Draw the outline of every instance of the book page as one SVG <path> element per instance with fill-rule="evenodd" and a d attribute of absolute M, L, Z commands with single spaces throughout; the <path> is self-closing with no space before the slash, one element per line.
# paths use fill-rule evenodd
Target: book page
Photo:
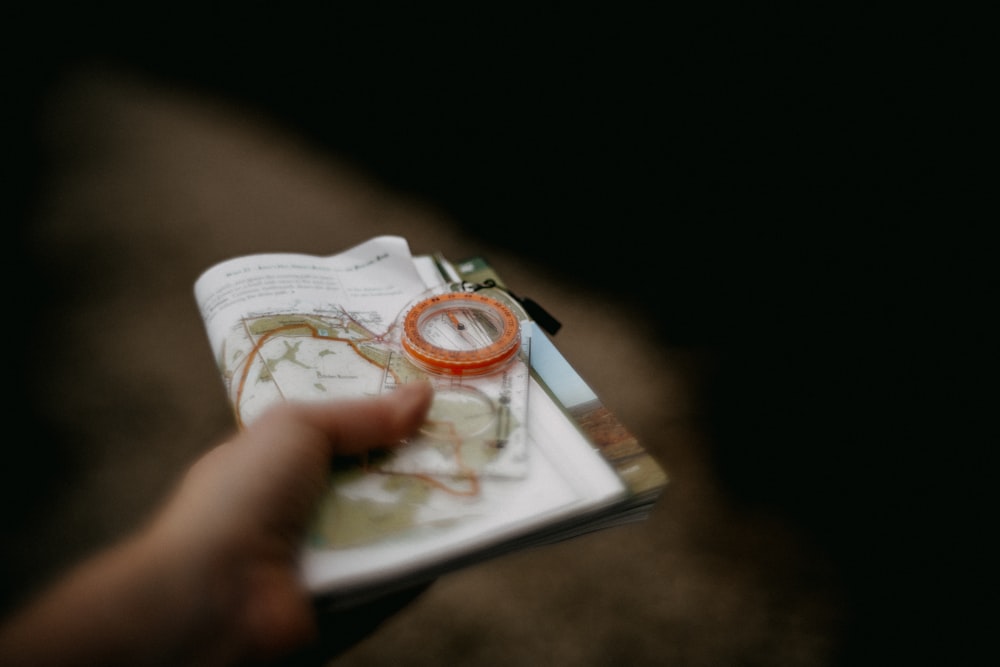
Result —
<path fill-rule="evenodd" d="M 313 591 L 350 590 L 375 584 L 387 577 L 405 577 L 431 567 L 440 560 L 456 558 L 492 548 L 578 515 L 612 505 L 623 497 L 625 490 L 620 479 L 570 421 L 533 381 L 529 419 L 529 440 L 532 453 L 530 472 L 522 479 L 484 478 L 475 494 L 465 496 L 451 495 L 445 490 L 420 488 L 416 480 L 408 480 L 412 487 L 390 491 L 376 507 L 340 507 L 336 521 L 358 521 L 372 532 L 396 513 L 406 515 L 397 521 L 405 530 L 389 530 L 379 538 L 336 549 L 308 548 L 303 557 L 307 583 Z M 331 505 L 346 500 L 331 494 L 323 512 L 338 512 Z"/>
<path fill-rule="evenodd" d="M 375 331 L 384 333 L 402 308 L 426 288 L 422 274 L 416 269 L 406 239 L 394 236 L 380 236 L 338 254 L 326 256 L 280 253 L 249 255 L 224 261 L 205 271 L 195 283 L 195 296 L 214 352 L 222 351 L 226 334 L 249 313 L 282 310 L 293 313 L 337 310 L 347 312 L 363 313 L 363 324 Z"/>
<path fill-rule="evenodd" d="M 532 323 L 523 321 L 521 354 L 500 371 L 480 378 L 431 378 L 436 393 L 427 424 L 406 446 L 366 461 L 347 461 L 333 470 L 329 491 L 319 505 L 303 556 L 305 582 L 317 593 L 377 585 L 390 578 L 412 576 L 445 560 L 471 555 L 622 498 L 626 488 L 589 441 L 529 374 Z M 195 295 L 239 426 L 246 426 L 271 405 L 282 400 L 322 400 L 380 394 L 421 375 L 398 354 L 397 336 L 400 315 L 409 305 L 458 275 L 444 262 L 412 257 L 406 240 L 383 235 L 335 255 L 261 254 L 231 259 L 207 269 L 195 284 Z M 505 440 L 497 447 L 496 424 L 503 424 Z"/>
<path fill-rule="evenodd" d="M 409 381 L 428 380 L 435 386 L 435 398 L 425 426 L 403 447 L 371 464 L 384 472 L 460 477 L 467 474 L 523 476 L 527 465 L 527 401 L 530 343 L 513 313 L 510 318 L 514 357 L 496 372 L 477 375 L 437 375 L 417 366 L 404 352 L 400 341 L 406 309 L 443 290 L 451 297 L 467 294 L 445 283 L 445 275 L 426 262 L 414 262 L 405 239 L 383 235 L 331 257 L 282 254 L 257 255 L 229 260 L 206 271 L 196 284 L 196 293 L 238 426 L 248 425 L 270 406 L 280 401 L 317 401 L 384 394 Z M 473 338 L 471 332 L 454 332 L 462 344 Z"/>

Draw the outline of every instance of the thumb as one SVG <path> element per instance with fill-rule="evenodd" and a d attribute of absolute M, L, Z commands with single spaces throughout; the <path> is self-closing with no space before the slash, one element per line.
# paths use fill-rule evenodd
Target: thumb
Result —
<path fill-rule="evenodd" d="M 321 441 L 319 452 L 326 457 L 363 453 L 373 448 L 396 446 L 405 438 L 414 433 L 423 422 L 433 399 L 433 389 L 428 382 L 412 382 L 400 386 L 392 392 L 375 398 L 364 398 L 322 403 L 285 404 L 262 416 L 254 426 L 252 439 L 261 442 L 275 443 L 288 440 L 290 422 L 297 422 L 298 426 L 313 431 L 313 437 L 298 439 L 302 443 Z"/>

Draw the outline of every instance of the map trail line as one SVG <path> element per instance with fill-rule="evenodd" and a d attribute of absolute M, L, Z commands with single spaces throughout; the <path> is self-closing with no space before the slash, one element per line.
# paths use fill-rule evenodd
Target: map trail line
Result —
<path fill-rule="evenodd" d="M 310 338 L 332 341 L 347 344 L 363 359 L 377 366 L 374 361 L 367 359 L 358 346 L 356 339 L 328 335 L 321 333 L 317 327 L 304 320 L 272 329 L 259 336 L 245 358 L 235 394 L 234 409 L 237 425 L 241 430 L 245 428 L 239 408 L 252 365 L 252 359 L 256 356 L 266 369 L 268 362 L 263 356 L 261 350 L 268 341 L 278 335 L 293 331 L 308 330 Z M 362 468 L 365 472 L 408 477 L 418 479 L 451 495 L 475 497 L 480 493 L 479 475 L 463 461 L 462 450 L 463 441 L 452 422 L 429 421 L 430 424 L 437 426 L 444 424 L 450 435 L 445 440 L 450 441 L 454 449 L 454 457 L 460 472 L 452 477 L 456 480 L 467 480 L 470 486 L 466 489 L 457 489 L 428 474 L 386 470 L 369 467 L 366 455 Z M 383 340 L 389 334 L 376 335 L 341 308 L 339 309 L 341 315 L 369 335 L 360 342 L 369 343 Z M 398 382 L 398 377 L 387 365 L 383 370 L 391 375 Z M 244 328 L 248 336 L 253 338 L 253 333 L 244 320 Z M 281 392 L 280 386 L 275 382 L 277 389 Z"/>

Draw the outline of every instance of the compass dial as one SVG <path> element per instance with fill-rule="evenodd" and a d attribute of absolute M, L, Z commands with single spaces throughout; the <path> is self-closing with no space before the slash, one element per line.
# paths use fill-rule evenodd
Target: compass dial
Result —
<path fill-rule="evenodd" d="M 406 315 L 403 323 L 402 346 L 407 355 L 418 367 L 433 373 L 447 375 L 479 375 L 496 371 L 517 354 L 520 344 L 520 323 L 510 308 L 493 298 L 476 293 L 454 292 L 430 297 L 415 304 Z"/>

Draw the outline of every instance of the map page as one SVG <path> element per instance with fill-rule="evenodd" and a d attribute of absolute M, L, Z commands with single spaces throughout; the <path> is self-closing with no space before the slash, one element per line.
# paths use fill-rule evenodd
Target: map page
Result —
<path fill-rule="evenodd" d="M 429 268 L 427 257 L 413 258 L 405 238 L 383 235 L 330 257 L 282 253 L 243 256 L 222 262 L 205 271 L 195 283 L 195 294 L 238 427 L 246 427 L 269 406 L 282 400 L 315 401 L 378 395 L 414 379 L 430 380 L 436 395 L 424 427 L 403 447 L 359 461 L 338 461 L 303 552 L 304 577 L 312 590 L 320 592 L 359 590 L 435 568 L 435 564 L 480 550 L 582 511 L 614 502 L 625 492 L 620 479 L 575 426 L 530 377 L 531 321 L 522 321 L 520 353 L 500 371 L 483 376 L 440 378 L 415 367 L 400 351 L 400 318 L 414 302 L 443 287 L 451 278 Z"/>

